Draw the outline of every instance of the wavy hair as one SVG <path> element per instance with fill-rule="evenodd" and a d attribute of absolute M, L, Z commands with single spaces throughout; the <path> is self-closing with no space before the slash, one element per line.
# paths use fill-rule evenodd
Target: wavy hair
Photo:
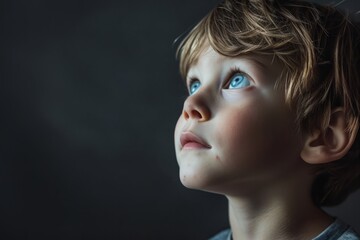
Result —
<path fill-rule="evenodd" d="M 285 65 L 282 74 L 276 84 L 276 88 L 285 91 L 285 102 L 295 113 L 298 131 L 309 132 L 317 128 L 325 129 L 329 121 L 332 110 L 340 106 L 344 109 L 347 126 L 346 131 L 355 135 L 359 125 L 360 106 L 359 102 L 360 96 L 360 39 L 359 28 L 346 16 L 334 7 L 328 6 L 323 6 L 303 1 L 291 0 L 287 1 L 253 0 L 225 0 L 205 16 L 188 34 L 179 45 L 177 55 L 179 59 L 181 75 L 185 78 L 190 66 L 196 62 L 204 47 L 209 43 L 214 50 L 225 56 L 233 57 L 250 53 L 272 55 Z M 317 205 L 326 206 L 339 204 L 346 198 L 349 193 L 359 188 L 360 184 L 359 136 L 357 136 L 352 148 L 344 158 L 330 163 L 316 166 L 317 173 L 312 190 L 313 198 Z"/>

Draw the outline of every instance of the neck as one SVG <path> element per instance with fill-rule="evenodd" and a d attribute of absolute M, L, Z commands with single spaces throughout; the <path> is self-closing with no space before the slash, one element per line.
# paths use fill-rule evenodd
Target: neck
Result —
<path fill-rule="evenodd" d="M 300 185 L 294 187 L 293 183 L 288 182 L 277 186 L 267 187 L 261 190 L 257 189 L 255 194 L 251 194 L 247 193 L 246 197 L 238 195 L 227 196 L 229 203 L 229 218 L 234 240 L 249 239 L 249 240 L 274 239 L 311 239 L 316 236 L 332 223 L 333 219 L 319 208 L 314 205 L 311 199 L 308 189 Z"/>

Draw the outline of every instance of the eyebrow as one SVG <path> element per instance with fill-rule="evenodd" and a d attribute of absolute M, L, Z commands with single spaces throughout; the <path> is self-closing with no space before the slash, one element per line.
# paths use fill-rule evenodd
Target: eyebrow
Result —
<path fill-rule="evenodd" d="M 268 67 L 267 63 L 266 65 L 263 61 L 261 61 L 255 57 L 251 56 L 245 56 L 244 59 L 251 62 L 251 63 L 256 65 L 256 66 L 266 70 Z M 271 64 L 273 61 L 274 60 L 271 60 Z"/>
<path fill-rule="evenodd" d="M 264 70 L 267 70 L 268 68 L 268 64 L 264 63 L 264 62 L 259 60 L 257 56 L 259 56 L 254 54 L 250 54 L 248 55 L 244 55 L 233 57 L 228 57 L 231 58 L 233 60 L 241 60 L 249 62 L 251 64 L 253 64 L 260 68 Z M 188 76 L 190 71 L 188 71 L 185 78 L 183 78 L 183 81 L 187 88 L 187 83 L 190 79 L 191 80 L 196 78 L 192 76 Z M 274 58 L 271 58 L 270 63 L 271 65 L 274 61 Z M 191 65 L 189 68 L 189 70 L 191 69 Z"/>

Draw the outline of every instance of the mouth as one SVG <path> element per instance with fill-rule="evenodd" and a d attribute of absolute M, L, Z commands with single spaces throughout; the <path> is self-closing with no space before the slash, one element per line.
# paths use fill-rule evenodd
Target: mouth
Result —
<path fill-rule="evenodd" d="M 184 149 L 209 149 L 212 147 L 208 144 L 202 139 L 193 133 L 191 132 L 183 132 L 180 137 L 181 148 Z"/>

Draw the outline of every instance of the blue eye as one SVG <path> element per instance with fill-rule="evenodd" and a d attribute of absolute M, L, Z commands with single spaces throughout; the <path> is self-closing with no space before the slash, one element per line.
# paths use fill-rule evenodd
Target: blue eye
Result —
<path fill-rule="evenodd" d="M 201 84 L 199 81 L 194 81 L 190 84 L 189 89 L 189 94 L 191 95 L 193 94 L 200 88 Z"/>
<path fill-rule="evenodd" d="M 241 73 L 237 73 L 231 77 L 229 85 L 229 89 L 241 88 L 246 87 L 250 85 L 250 82 L 248 78 L 245 74 Z"/>

